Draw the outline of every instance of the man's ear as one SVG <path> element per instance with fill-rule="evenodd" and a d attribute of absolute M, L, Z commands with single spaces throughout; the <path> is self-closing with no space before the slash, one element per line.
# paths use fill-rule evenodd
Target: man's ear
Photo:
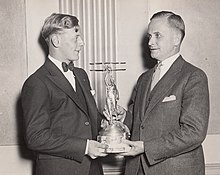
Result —
<path fill-rule="evenodd" d="M 58 48 L 60 45 L 60 39 L 59 35 L 58 35 L 55 34 L 51 36 L 51 42 L 54 47 Z"/>
<path fill-rule="evenodd" d="M 179 46 L 181 42 L 181 37 L 182 37 L 180 32 L 175 32 L 174 43 L 175 46 Z"/>

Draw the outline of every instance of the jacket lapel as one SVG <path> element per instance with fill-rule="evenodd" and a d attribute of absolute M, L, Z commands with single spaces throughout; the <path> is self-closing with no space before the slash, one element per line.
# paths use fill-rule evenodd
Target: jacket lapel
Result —
<path fill-rule="evenodd" d="M 81 86 L 83 93 L 85 97 L 86 103 L 89 105 L 87 105 L 89 112 L 95 111 L 97 111 L 93 109 L 96 109 L 96 104 L 94 99 L 90 91 L 91 90 L 87 83 L 86 82 L 87 80 L 83 77 L 81 75 L 80 71 L 79 71 L 76 69 L 74 69 L 75 78 L 78 80 L 80 86 Z"/>
<path fill-rule="evenodd" d="M 150 92 L 150 86 L 152 77 L 154 70 L 155 69 L 150 69 L 152 70 L 149 70 L 143 78 L 139 87 L 142 89 L 138 90 L 139 93 L 140 91 L 139 95 L 139 99 L 142 99 L 138 101 L 140 102 L 139 103 L 138 108 L 140 107 L 139 113 L 140 119 L 142 119 L 145 113 L 146 106 L 148 105 L 148 99 Z"/>
<path fill-rule="evenodd" d="M 45 63 L 46 68 L 50 73 L 50 75 L 48 75 L 48 78 L 55 84 L 65 93 L 69 96 L 80 109 L 86 114 L 87 114 L 80 101 L 73 88 L 69 82 L 58 68 L 48 59 L 47 59 Z"/>
<path fill-rule="evenodd" d="M 181 56 L 177 58 L 177 59 L 166 73 L 154 88 L 151 92 L 150 97 L 150 101 L 145 113 L 145 116 L 147 116 L 147 115 L 155 106 L 156 105 L 161 101 L 170 89 L 175 84 L 178 79 L 180 75 L 180 72 L 184 63 L 184 61 L 182 57 Z"/>
<path fill-rule="evenodd" d="M 88 111 L 88 115 L 90 119 L 91 124 L 93 132 L 93 138 L 95 139 L 97 135 L 98 131 L 98 126 L 97 128 L 98 120 L 98 112 L 97 108 L 96 103 L 92 95 L 90 90 L 91 90 L 90 84 L 87 83 L 88 79 L 85 79 L 85 76 L 82 76 L 81 71 L 77 71 L 79 70 L 76 68 L 74 70 L 75 77 L 78 81 L 79 85 L 80 85 L 85 98 L 85 100 L 87 104 Z"/>

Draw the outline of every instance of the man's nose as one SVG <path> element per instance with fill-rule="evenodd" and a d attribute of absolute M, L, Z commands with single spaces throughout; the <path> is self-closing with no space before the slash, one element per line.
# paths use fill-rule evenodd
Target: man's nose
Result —
<path fill-rule="evenodd" d="M 77 39 L 78 45 L 82 47 L 84 44 L 84 43 L 81 37 L 78 37 L 78 41 Z"/>
<path fill-rule="evenodd" d="M 148 42 L 149 47 L 150 46 L 153 45 L 154 41 L 153 37 L 149 37 Z"/>

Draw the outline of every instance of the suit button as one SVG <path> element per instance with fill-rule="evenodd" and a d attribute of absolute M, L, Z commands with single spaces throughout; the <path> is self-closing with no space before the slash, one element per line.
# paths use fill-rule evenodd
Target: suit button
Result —
<path fill-rule="evenodd" d="M 85 125 L 88 126 L 89 124 L 89 122 L 85 122 Z"/>
<path fill-rule="evenodd" d="M 146 128 L 142 125 L 141 128 L 142 129 Z"/>

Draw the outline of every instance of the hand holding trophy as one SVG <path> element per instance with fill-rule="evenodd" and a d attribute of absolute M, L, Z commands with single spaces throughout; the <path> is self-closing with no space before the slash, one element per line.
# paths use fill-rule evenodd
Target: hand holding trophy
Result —
<path fill-rule="evenodd" d="M 125 118 L 120 116 L 119 117 L 119 113 L 123 111 L 123 108 L 117 105 L 117 101 L 119 100 L 119 93 L 115 84 L 115 83 L 114 79 L 112 75 L 112 71 L 111 67 L 107 66 L 106 69 L 105 81 L 106 89 L 106 101 L 104 113 L 106 117 L 106 121 L 105 119 L 102 124 L 103 129 L 99 132 L 99 136 L 97 138 L 98 141 L 102 143 L 108 144 L 109 147 L 106 149 L 106 153 L 121 153 L 126 151 L 131 148 L 125 144 L 121 143 L 123 139 L 128 139 L 130 136 L 130 132 L 127 126 L 122 123 L 121 119 Z M 123 115 L 121 116 L 125 115 L 125 111 Z"/>

